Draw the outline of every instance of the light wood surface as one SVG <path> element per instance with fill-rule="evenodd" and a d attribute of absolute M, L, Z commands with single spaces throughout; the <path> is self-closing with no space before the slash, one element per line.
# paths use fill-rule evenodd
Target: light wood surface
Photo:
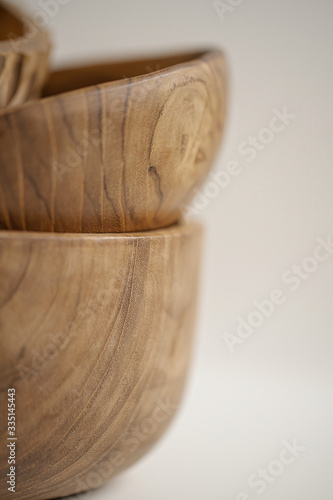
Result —
<path fill-rule="evenodd" d="M 0 231 L 0 409 L 0 423 L 1 443 L 5 443 L 7 436 L 7 389 L 16 388 L 17 481 L 16 494 L 8 492 L 3 480 L 0 484 L 0 499 L 48 499 L 67 495 L 98 486 L 108 478 L 126 468 L 148 450 L 164 431 L 172 419 L 180 400 L 190 357 L 196 301 L 201 234 L 200 226 L 192 223 L 144 233 L 109 235 L 83 235 Z M 8 473 L 6 446 L 0 446 L 1 477 Z"/>
<path fill-rule="evenodd" d="M 196 54 L 191 54 L 111 65 L 107 64 L 61 71 L 52 75 L 44 91 L 45 99 L 0 112 L 0 229 L 63 232 L 120 232 L 144 230 L 168 226 L 179 219 L 182 206 L 188 203 L 205 178 L 215 156 L 223 131 L 227 97 L 226 65 L 223 53 L 214 50 Z"/>
<path fill-rule="evenodd" d="M 46 32 L 40 30 L 30 22 L 29 29 L 26 31 L 23 23 L 15 12 L 0 4 L 0 108 L 17 105 L 40 96 L 42 86 L 44 85 L 48 72 L 48 63 L 50 48 L 51 46 L 49 36 Z"/>

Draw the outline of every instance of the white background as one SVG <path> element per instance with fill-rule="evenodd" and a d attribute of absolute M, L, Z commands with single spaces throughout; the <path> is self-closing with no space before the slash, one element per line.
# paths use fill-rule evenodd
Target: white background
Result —
<path fill-rule="evenodd" d="M 332 389 L 333 321 L 333 254 L 293 292 L 282 280 L 282 274 L 314 253 L 317 238 L 333 235 L 333 110 L 332 31 L 333 3 L 329 0 L 229 0 L 229 5 L 239 3 L 220 19 L 211 0 L 70 0 L 47 25 L 54 38 L 53 66 L 103 59 L 177 51 L 181 49 L 215 46 L 222 47 L 228 56 L 230 71 L 230 107 L 224 142 L 214 166 L 215 172 L 225 169 L 228 161 L 237 160 L 242 171 L 198 214 L 206 226 L 200 306 L 198 316 L 196 349 L 183 406 L 169 432 L 145 458 L 106 486 L 87 495 L 86 499 L 145 500 L 246 500 L 240 494 L 246 491 L 249 499 L 278 500 L 329 500 L 333 498 L 333 393 Z M 252 301 L 263 301 L 276 288 L 282 289 L 286 299 L 243 344 L 237 344 L 232 355 L 222 335 L 226 332 L 235 334 L 238 316 L 245 318 L 255 309 Z M 250 475 L 279 458 L 283 441 L 295 440 L 306 449 L 260 495 L 247 482 Z M 269 124 L 274 108 L 284 109 L 296 116 L 250 163 L 237 149 L 249 136 L 256 136 Z M 40 10 L 39 1 L 16 0 L 11 2 L 32 15 Z"/>

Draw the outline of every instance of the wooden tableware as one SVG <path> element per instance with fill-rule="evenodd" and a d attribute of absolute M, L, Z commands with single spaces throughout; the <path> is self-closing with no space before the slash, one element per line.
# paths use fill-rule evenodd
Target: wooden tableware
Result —
<path fill-rule="evenodd" d="M 16 487 L 15 494 L 8 490 L 5 480 L 0 483 L 0 499 L 49 499 L 73 494 L 93 488 L 128 467 L 147 451 L 166 429 L 179 404 L 190 357 L 193 325 L 195 312 L 201 235 L 200 225 L 191 223 L 176 225 L 165 229 L 139 233 L 99 235 L 8 231 L 0 231 L 0 408 L 0 431 L 1 435 L 0 460 L 2 478 L 10 472 L 7 457 L 10 452 L 4 443 L 12 443 L 15 460 Z M 9 436 L 6 408 L 9 389 L 14 390 L 15 418 L 14 436 Z"/>
<path fill-rule="evenodd" d="M 50 42 L 49 35 L 35 26 L 32 21 L 27 20 L 30 26 L 25 26 L 23 21 L 13 12 L 0 3 L 0 108 L 17 105 L 40 96 L 41 89 L 45 82 L 48 72 L 48 63 L 50 48 Z M 3 143 L 0 148 L 4 148 Z"/>
<path fill-rule="evenodd" d="M 219 145 L 223 129 L 226 106 L 226 63 L 221 51 L 214 50 L 151 60 L 92 66 L 61 71 L 51 75 L 41 100 L 0 112 L 0 229 L 63 232 L 121 232 L 145 230 L 169 226 L 179 219 L 182 207 L 189 202 L 207 174 Z"/>

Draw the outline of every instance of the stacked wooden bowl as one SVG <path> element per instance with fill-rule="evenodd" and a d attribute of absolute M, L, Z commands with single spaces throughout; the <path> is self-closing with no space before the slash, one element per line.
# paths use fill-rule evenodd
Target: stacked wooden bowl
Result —
<path fill-rule="evenodd" d="M 20 104 L 30 99 L 39 97 L 41 89 L 47 76 L 49 52 L 51 47 L 50 42 L 49 35 L 35 26 L 32 30 L 32 22 L 29 31 L 21 19 L 18 14 L 11 10 L 0 4 L 0 109 L 9 106 Z"/>
<path fill-rule="evenodd" d="M 43 97 L 24 104 L 7 106 L 0 111 L 0 340 L 1 437 L 16 448 L 15 470 L 10 469 L 7 446 L 0 447 L 0 470 L 9 480 L 0 484 L 1 499 L 12 498 L 11 479 L 15 484 L 15 499 L 46 499 L 60 497 L 92 489 L 129 466 L 147 451 L 169 424 L 180 402 L 190 356 L 197 295 L 201 237 L 200 224 L 181 221 L 181 205 L 190 202 L 193 191 L 204 180 L 219 145 L 224 123 L 226 95 L 226 71 L 223 54 L 214 50 L 200 53 L 64 70 L 50 75 L 43 91 Z M 8 389 L 15 391 L 15 427 L 7 422 Z"/>

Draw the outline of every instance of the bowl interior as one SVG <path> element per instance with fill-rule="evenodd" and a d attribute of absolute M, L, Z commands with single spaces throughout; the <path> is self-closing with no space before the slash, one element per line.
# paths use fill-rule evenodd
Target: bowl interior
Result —
<path fill-rule="evenodd" d="M 168 68 L 177 64 L 188 62 L 199 57 L 203 53 L 195 52 L 190 53 L 156 58 L 151 58 L 136 60 L 131 60 L 112 63 L 102 63 L 82 66 L 56 71 L 51 74 L 43 90 L 43 97 L 47 97 L 82 88 L 118 80 L 140 76 Z"/>
<path fill-rule="evenodd" d="M 22 22 L 15 16 L 1 5 L 0 6 L 0 41 L 8 41 L 8 39 L 13 38 L 19 37 L 23 36 L 24 32 L 24 26 Z"/>

